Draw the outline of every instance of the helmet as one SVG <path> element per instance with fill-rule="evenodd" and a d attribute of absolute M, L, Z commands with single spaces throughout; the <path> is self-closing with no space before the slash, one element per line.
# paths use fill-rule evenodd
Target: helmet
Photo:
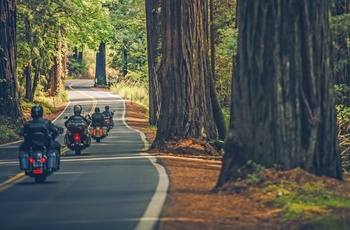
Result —
<path fill-rule="evenodd" d="M 107 104 L 105 107 L 106 112 L 107 111 L 109 110 L 109 106 Z"/>
<path fill-rule="evenodd" d="M 43 109 L 40 105 L 36 105 L 32 107 L 31 111 L 31 115 L 33 119 L 42 118 L 43 114 Z"/>
<path fill-rule="evenodd" d="M 98 107 L 96 107 L 95 110 L 95 112 L 100 112 L 100 108 Z"/>
<path fill-rule="evenodd" d="M 76 115 L 80 115 L 82 111 L 82 109 L 81 105 L 75 105 L 73 109 L 74 114 Z"/>

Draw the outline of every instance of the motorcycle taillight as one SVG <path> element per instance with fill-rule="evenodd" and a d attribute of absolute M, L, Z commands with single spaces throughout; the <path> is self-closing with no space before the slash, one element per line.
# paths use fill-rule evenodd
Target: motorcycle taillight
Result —
<path fill-rule="evenodd" d="M 81 138 L 79 134 L 77 132 L 74 136 L 74 140 L 77 141 L 79 141 Z"/>
<path fill-rule="evenodd" d="M 110 120 L 105 120 L 105 122 L 108 126 L 110 124 Z"/>

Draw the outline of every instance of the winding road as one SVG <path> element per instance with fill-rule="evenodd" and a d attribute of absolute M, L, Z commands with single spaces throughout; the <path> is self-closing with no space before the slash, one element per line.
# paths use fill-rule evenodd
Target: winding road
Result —
<path fill-rule="evenodd" d="M 169 180 L 164 168 L 157 163 L 156 159 L 145 152 L 148 146 L 143 133 L 133 129 L 127 125 L 124 118 L 125 114 L 125 102 L 118 96 L 91 88 L 93 81 L 89 80 L 67 80 L 66 87 L 70 101 L 63 113 L 55 120 L 53 124 L 63 127 L 64 117 L 73 115 L 73 105 L 78 104 L 82 105 L 84 114 L 90 114 L 97 105 L 102 111 L 107 104 L 114 113 L 114 128 L 110 131 L 109 136 L 96 143 L 93 139 L 90 147 L 82 151 L 81 155 L 77 156 L 70 149 L 63 148 L 61 160 L 61 169 L 48 177 L 44 184 L 36 184 L 33 178 L 28 177 L 19 169 L 18 156 L 18 148 L 21 142 L 12 143 L 0 146 L 0 230 L 14 229 L 19 230 L 23 229 L 76 230 L 81 229 L 85 230 L 144 229 L 158 229 L 158 221 L 166 196 L 169 184 Z M 64 146 L 63 134 L 56 139 Z"/>

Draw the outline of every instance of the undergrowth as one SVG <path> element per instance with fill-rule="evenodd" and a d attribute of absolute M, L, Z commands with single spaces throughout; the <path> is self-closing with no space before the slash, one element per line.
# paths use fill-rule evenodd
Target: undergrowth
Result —
<path fill-rule="evenodd" d="M 45 93 L 40 91 L 36 94 L 35 98 L 32 102 L 25 100 L 20 100 L 22 112 L 24 120 L 31 120 L 30 113 L 31 108 L 35 105 L 41 105 L 44 111 L 44 115 L 48 115 L 56 111 L 57 107 L 68 100 L 68 93 L 64 92 L 60 94 L 55 97 L 48 97 Z M 16 140 L 20 138 L 18 134 L 23 124 L 18 121 L 14 121 L 13 118 L 5 116 L 1 116 L 0 121 L 0 130 L 1 128 L 0 137 L 0 144 L 2 144 Z"/>

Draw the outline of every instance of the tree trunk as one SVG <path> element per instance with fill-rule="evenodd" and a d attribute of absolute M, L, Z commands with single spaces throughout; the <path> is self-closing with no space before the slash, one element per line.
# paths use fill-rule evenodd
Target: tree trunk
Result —
<path fill-rule="evenodd" d="M 62 66 L 62 44 L 60 40 L 61 40 L 61 29 L 58 29 L 58 34 L 56 48 L 57 46 L 57 51 L 56 55 L 58 55 L 53 58 L 53 63 L 54 63 L 51 69 L 50 82 L 50 96 L 55 96 L 59 94 L 60 94 L 61 90 L 62 80 L 63 67 Z"/>
<path fill-rule="evenodd" d="M 331 61 L 331 44 L 329 22 L 329 1 L 301 1 L 287 0 L 282 2 L 260 1 L 240 1 L 239 5 L 238 24 L 239 32 L 237 65 L 233 76 L 231 117 L 230 128 L 226 141 L 225 152 L 222 169 L 217 186 L 221 186 L 226 182 L 246 177 L 246 173 L 240 170 L 251 160 L 266 167 L 277 167 L 283 170 L 287 170 L 299 167 L 317 175 L 322 175 L 335 178 L 342 179 L 342 174 L 337 136 L 336 114 L 333 91 L 333 75 Z"/>
<path fill-rule="evenodd" d="M 34 61 L 33 63 L 33 67 L 35 70 L 34 75 L 32 89 L 33 97 L 34 99 L 35 92 L 37 87 L 39 83 L 39 79 L 41 74 L 40 69 L 40 63 L 38 61 Z"/>
<path fill-rule="evenodd" d="M 156 125 L 157 123 L 160 105 L 160 92 L 158 80 L 156 73 L 157 65 L 158 50 L 159 34 L 159 14 L 158 10 L 159 4 L 159 0 L 146 0 L 146 14 L 147 36 L 148 60 L 149 87 L 149 121 L 150 125 Z"/>
<path fill-rule="evenodd" d="M 206 0 L 162 0 L 161 10 L 162 32 L 162 59 L 159 73 L 161 92 L 161 103 L 160 116 L 157 125 L 157 133 L 152 148 L 161 147 L 167 141 L 179 138 L 196 138 L 202 140 L 211 140 L 216 139 L 216 128 L 213 119 L 212 106 L 210 98 L 210 85 L 211 73 L 208 55 L 208 27 L 207 16 L 208 4 Z"/>
<path fill-rule="evenodd" d="M 25 90 L 26 88 L 25 98 L 29 100 L 29 101 L 33 101 L 32 82 L 32 60 L 30 59 L 27 63 L 24 70 L 23 74 L 25 79 Z M 32 37 L 32 33 L 30 21 L 27 15 L 24 19 L 25 26 L 26 30 L 26 34 L 25 39 L 28 44 L 29 44 L 30 48 L 30 58 L 32 57 L 33 52 Z"/>
<path fill-rule="evenodd" d="M 106 85 L 106 52 L 105 43 L 100 43 L 99 50 L 99 51 L 96 55 L 96 75 L 95 73 L 96 83 L 98 85 Z"/>
<path fill-rule="evenodd" d="M 221 106 L 217 97 L 216 89 L 215 84 L 216 73 L 215 70 L 215 37 L 214 18 L 214 11 L 213 0 L 210 0 L 210 32 L 211 62 L 211 69 L 212 73 L 210 83 L 210 95 L 212 103 L 212 107 L 214 118 L 218 131 L 218 135 L 220 140 L 225 140 L 227 130 L 222 110 Z"/>
<path fill-rule="evenodd" d="M 18 93 L 18 78 L 16 70 L 16 0 L 2 0 L 0 3 L 0 68 L 0 114 L 9 116 L 15 119 L 19 119 L 21 116 L 21 111 Z"/>

